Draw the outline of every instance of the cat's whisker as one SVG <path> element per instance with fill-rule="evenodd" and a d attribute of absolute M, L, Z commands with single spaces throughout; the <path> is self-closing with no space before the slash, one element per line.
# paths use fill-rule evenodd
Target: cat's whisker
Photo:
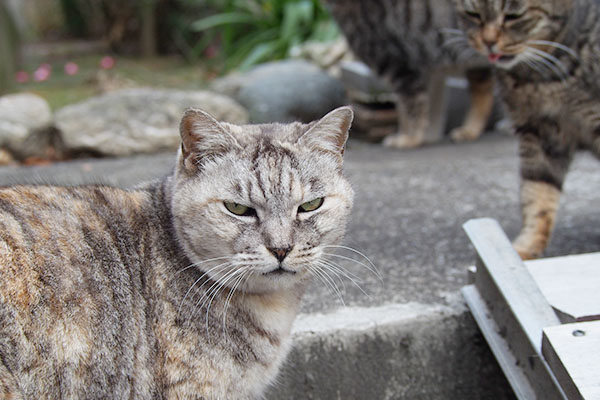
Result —
<path fill-rule="evenodd" d="M 185 271 L 186 270 L 195 267 L 197 267 L 203 264 L 214 261 L 217 261 L 230 258 L 230 256 L 225 256 L 221 257 L 218 257 L 205 260 L 191 264 L 180 270 L 175 273 L 178 274 Z"/>
<path fill-rule="evenodd" d="M 212 282 L 212 285 L 205 291 L 197 302 L 191 316 L 190 315 L 189 321 L 192 321 L 198 309 L 202 309 L 205 303 L 210 297 L 213 293 L 216 295 L 220 289 L 224 286 L 231 276 L 235 274 L 239 270 L 233 269 L 227 272 L 226 272 L 224 276 L 220 278 L 213 281 L 209 280 L 199 287 L 198 290 L 205 284 L 208 282 Z"/>
<path fill-rule="evenodd" d="M 543 73 L 542 70 L 546 72 L 550 73 L 551 76 L 556 76 L 560 77 L 560 72 L 555 66 L 551 66 L 548 61 L 544 59 L 540 56 L 532 52 L 527 49 L 525 49 L 522 53 L 523 56 L 522 61 L 526 60 L 531 62 L 532 64 L 536 66 L 536 71 Z"/>
<path fill-rule="evenodd" d="M 315 263 L 323 275 L 333 283 L 333 285 L 337 290 L 337 292 L 343 300 L 343 294 L 347 293 L 346 292 L 346 286 L 345 282 L 342 278 L 339 273 L 338 273 L 332 268 L 327 265 L 320 262 Z M 344 301 L 342 301 L 342 305 L 346 306 Z M 339 289 L 338 282 L 341 286 L 341 290 Z"/>
<path fill-rule="evenodd" d="M 374 266 L 372 267 L 358 260 L 353 259 L 353 258 L 333 253 L 325 253 L 324 251 L 323 255 L 331 257 L 334 257 L 353 262 L 363 267 L 373 274 L 378 278 L 381 283 L 383 283 L 383 279 L 381 275 L 377 269 L 373 269 Z"/>
<path fill-rule="evenodd" d="M 213 301 L 217 294 L 231 282 L 242 270 L 238 269 L 233 269 L 228 271 L 224 276 L 216 280 L 210 287 L 201 297 L 196 304 L 197 308 L 201 309 L 204 308 L 205 304 L 209 304 Z"/>
<path fill-rule="evenodd" d="M 579 58 L 576 52 L 572 49 L 560 43 L 544 40 L 530 40 L 525 43 L 529 44 L 538 45 L 543 45 L 557 48 L 572 56 L 575 60 L 578 60 Z"/>
<path fill-rule="evenodd" d="M 319 261 L 324 264 L 324 266 L 332 272 L 339 276 L 342 276 L 351 281 L 366 297 L 371 298 L 369 294 L 358 284 L 362 281 L 357 277 L 353 277 L 346 271 L 342 268 L 334 264 L 329 263 L 323 260 Z"/>
<path fill-rule="evenodd" d="M 332 248 L 346 250 L 352 252 L 365 259 L 370 266 L 370 268 L 366 265 L 364 266 L 368 269 L 381 279 L 382 279 L 382 276 L 375 265 L 366 255 L 359 251 L 351 247 L 346 246 L 342 245 L 325 245 L 321 247 L 325 249 L 328 248 Z"/>
<path fill-rule="evenodd" d="M 565 83 L 566 82 L 566 78 L 562 72 L 555 66 L 551 63 L 545 59 L 537 55 L 533 54 L 529 54 L 528 56 L 532 58 L 539 66 L 543 66 L 547 71 L 551 72 L 550 76 L 554 76 L 561 80 L 561 82 Z"/>
<path fill-rule="evenodd" d="M 312 265 L 308 265 L 308 270 L 310 274 L 318 278 L 324 285 L 333 291 L 338 297 L 343 305 L 345 306 L 345 301 L 344 303 L 343 297 L 339 289 L 335 283 L 329 275 L 324 272 L 320 266 L 315 264 L 310 264 Z"/>
<path fill-rule="evenodd" d="M 538 64 L 533 61 L 534 60 L 528 59 L 524 59 L 523 62 L 534 71 L 538 73 L 544 77 L 545 78 L 547 78 L 548 77 L 546 72 L 538 67 Z"/>
<path fill-rule="evenodd" d="M 209 318 L 211 307 L 213 303 L 216 298 L 229 284 L 237 279 L 237 275 L 242 274 L 246 271 L 243 269 L 236 269 L 229 272 L 223 279 L 219 280 L 219 285 L 212 290 L 212 296 L 210 293 L 199 306 L 197 309 L 201 309 L 205 307 L 206 303 L 205 324 L 207 335 L 209 334 Z"/>
<path fill-rule="evenodd" d="M 342 272 L 346 278 L 347 276 L 348 280 L 351 277 L 359 282 L 365 282 L 360 277 L 353 273 L 349 271 L 340 265 L 331 260 L 321 259 L 323 260 L 319 260 L 319 262 L 323 262 L 329 265 L 331 265 Z M 351 259 L 350 259 L 352 261 L 356 261 Z"/>
<path fill-rule="evenodd" d="M 528 46 L 526 49 L 528 55 L 537 59 L 541 62 L 548 66 L 556 75 L 560 79 L 564 82 L 566 82 L 566 79 L 569 73 L 568 70 L 562 62 L 555 57 L 541 50 Z"/>
<path fill-rule="evenodd" d="M 196 285 L 199 282 L 206 277 L 208 277 L 208 274 L 218 269 L 222 269 L 227 268 L 230 264 L 229 262 L 225 262 L 217 265 L 202 273 L 198 279 L 194 282 L 185 294 L 182 300 L 178 309 L 178 314 L 180 314 L 183 305 L 188 296 L 191 291 Z M 210 281 L 209 277 L 206 282 L 205 282 L 196 289 L 196 294 L 207 282 L 211 282 Z M 191 300 L 194 301 L 195 293 Z M 221 259 L 223 257 L 218 257 Z M 229 257 L 224 257 L 227 258 Z"/>
<path fill-rule="evenodd" d="M 539 56 L 533 54 L 529 54 L 530 59 L 538 68 L 541 74 L 546 78 L 557 76 L 562 81 L 564 81 L 564 77 L 562 75 L 560 71 L 555 68 L 553 68 L 551 64 Z"/>
<path fill-rule="evenodd" d="M 326 265 L 321 264 L 322 260 L 320 261 L 315 262 L 315 264 L 320 270 L 330 281 L 334 283 L 336 288 L 340 288 L 339 287 L 336 282 L 337 281 L 341 285 L 342 289 L 340 292 L 341 294 L 342 290 L 345 294 L 346 288 L 345 283 L 343 279 L 334 271 L 330 269 L 333 274 L 333 276 L 326 273 L 328 269 Z"/>
<path fill-rule="evenodd" d="M 524 57 L 523 62 L 527 65 L 533 70 L 537 72 L 542 75 L 546 80 L 548 78 L 552 75 L 548 73 L 548 67 L 532 57 L 533 58 Z"/>
<path fill-rule="evenodd" d="M 244 271 L 234 283 L 231 288 L 229 293 L 225 300 L 225 303 L 223 311 L 223 333 L 225 337 L 228 337 L 226 328 L 227 322 L 227 312 L 230 304 L 233 299 L 234 294 L 241 285 L 243 281 L 247 280 L 251 274 L 251 270 L 245 269 Z"/>

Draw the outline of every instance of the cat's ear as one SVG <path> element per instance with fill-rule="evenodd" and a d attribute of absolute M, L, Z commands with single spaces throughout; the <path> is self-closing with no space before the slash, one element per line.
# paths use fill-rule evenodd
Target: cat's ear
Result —
<path fill-rule="evenodd" d="M 349 131 L 353 118 L 353 113 L 351 108 L 346 106 L 338 108 L 330 112 L 317 122 L 306 132 L 298 139 L 298 143 L 309 147 L 316 150 L 320 150 L 334 153 L 337 155 L 342 156 L 344 152 L 345 144 L 348 138 Z"/>
<path fill-rule="evenodd" d="M 198 109 L 190 108 L 185 111 L 180 124 L 180 131 L 182 142 L 181 152 L 183 165 L 186 170 L 191 171 L 197 170 L 200 166 L 203 160 L 209 159 L 225 153 L 229 151 L 233 148 L 240 148 L 239 144 L 227 129 L 208 113 Z"/>

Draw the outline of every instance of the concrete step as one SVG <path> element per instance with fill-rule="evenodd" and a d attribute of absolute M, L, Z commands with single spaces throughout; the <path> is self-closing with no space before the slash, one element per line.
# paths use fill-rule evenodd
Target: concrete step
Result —
<path fill-rule="evenodd" d="M 378 399 L 483 399 L 498 400 L 515 398 L 510 388 L 466 307 L 458 293 L 453 296 L 451 305 L 409 303 L 384 305 L 375 307 L 347 307 L 328 313 L 302 314 L 297 319 L 294 328 L 294 347 L 276 384 L 268 394 L 267 400 L 317 399 L 321 400 Z"/>

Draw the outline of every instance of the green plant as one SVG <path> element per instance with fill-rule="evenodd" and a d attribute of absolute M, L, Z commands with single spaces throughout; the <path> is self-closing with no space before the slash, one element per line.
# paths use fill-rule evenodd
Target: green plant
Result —
<path fill-rule="evenodd" d="M 9 90 L 13 85 L 14 75 L 19 62 L 20 42 L 19 32 L 7 5 L 0 0 L 0 94 Z"/>
<path fill-rule="evenodd" d="M 324 41 L 337 37 L 338 31 L 336 25 L 318 0 L 212 0 L 211 4 L 219 12 L 195 21 L 192 25 L 193 30 L 204 32 L 211 42 L 202 43 L 205 49 L 216 43 L 219 50 L 217 56 L 226 69 L 238 68 L 245 69 L 255 64 L 270 60 L 285 58 L 292 47 L 307 41 Z"/>

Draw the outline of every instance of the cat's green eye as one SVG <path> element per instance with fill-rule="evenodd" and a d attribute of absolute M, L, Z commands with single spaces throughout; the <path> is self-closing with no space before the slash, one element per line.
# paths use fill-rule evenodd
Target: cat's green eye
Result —
<path fill-rule="evenodd" d="M 314 211 L 319 208 L 323 204 L 324 198 L 321 197 L 308 202 L 306 202 L 300 205 L 298 209 L 298 212 L 309 212 Z"/>
<path fill-rule="evenodd" d="M 465 14 L 470 17 L 474 19 L 480 19 L 480 14 L 478 12 L 470 11 L 465 11 Z"/>
<path fill-rule="evenodd" d="M 523 17 L 524 15 L 524 13 L 512 13 L 510 14 L 505 14 L 504 19 L 504 21 L 514 21 L 519 19 Z"/>
<path fill-rule="evenodd" d="M 229 202 L 225 201 L 224 204 L 227 210 L 233 214 L 240 216 L 252 216 L 256 215 L 256 213 L 254 209 L 234 202 Z"/>

